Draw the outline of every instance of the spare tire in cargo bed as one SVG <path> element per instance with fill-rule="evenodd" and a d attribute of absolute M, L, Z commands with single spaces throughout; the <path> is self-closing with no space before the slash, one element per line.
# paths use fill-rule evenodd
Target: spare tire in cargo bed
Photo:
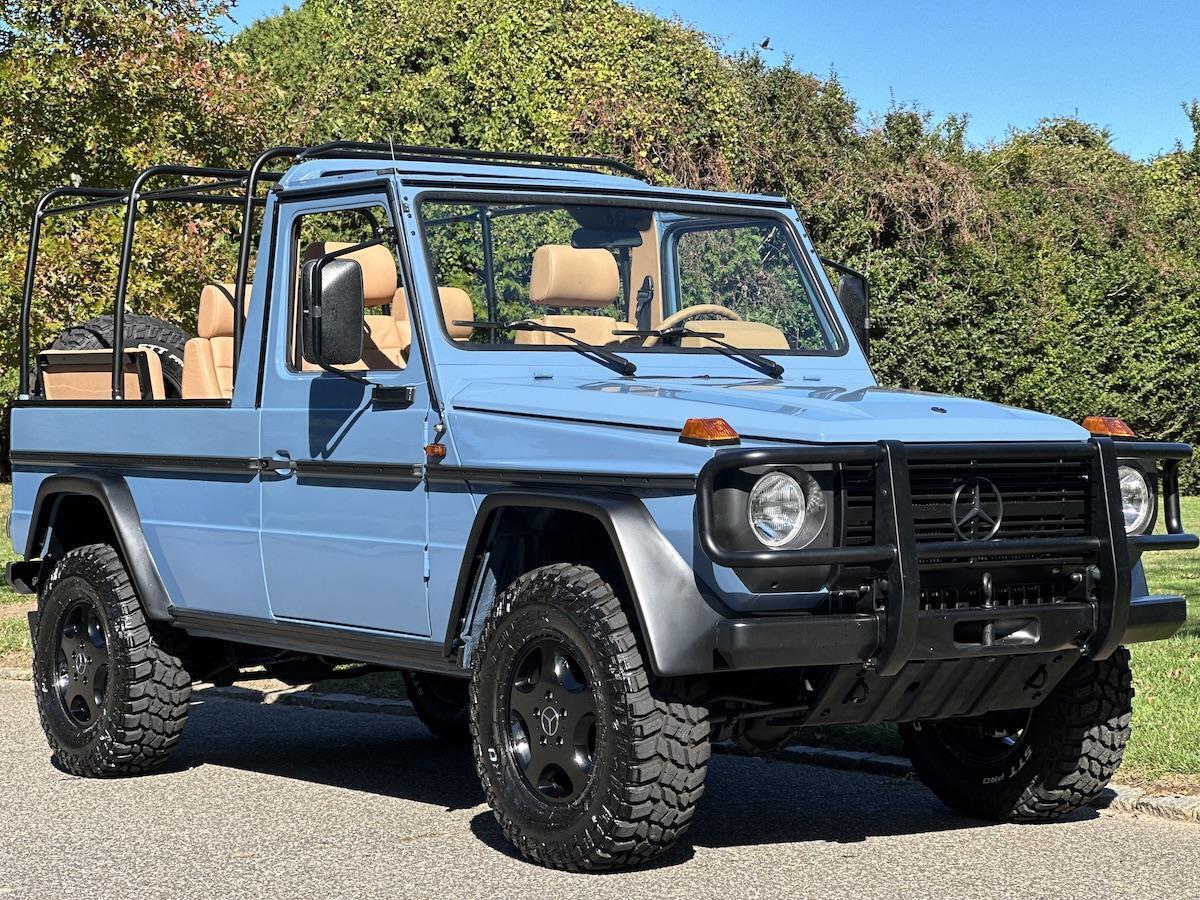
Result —
<path fill-rule="evenodd" d="M 143 346 L 152 349 L 160 357 L 167 398 L 176 400 L 182 396 L 182 386 L 184 347 L 190 336 L 181 329 L 151 316 L 126 313 L 124 320 L 125 348 Z M 53 342 L 51 349 L 58 350 L 106 349 L 113 347 L 115 330 L 112 315 L 103 315 L 69 328 Z"/>

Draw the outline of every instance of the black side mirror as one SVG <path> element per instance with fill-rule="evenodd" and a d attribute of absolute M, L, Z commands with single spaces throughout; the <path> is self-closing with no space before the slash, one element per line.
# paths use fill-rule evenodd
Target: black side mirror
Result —
<path fill-rule="evenodd" d="M 326 256 L 303 264 L 301 276 L 301 336 L 302 354 L 305 361 L 324 367 L 353 364 L 363 356 L 364 296 L 362 269 L 356 260 Z"/>
<path fill-rule="evenodd" d="M 865 355 L 869 355 L 870 330 L 869 301 L 869 288 L 864 277 L 857 273 L 842 273 L 837 289 L 837 296 Z"/>

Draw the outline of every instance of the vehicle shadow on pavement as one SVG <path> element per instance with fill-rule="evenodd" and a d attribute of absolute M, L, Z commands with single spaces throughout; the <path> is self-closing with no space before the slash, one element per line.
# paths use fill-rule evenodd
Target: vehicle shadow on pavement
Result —
<path fill-rule="evenodd" d="M 654 868 L 677 865 L 692 857 L 697 846 L 712 849 L 811 842 L 853 844 L 872 838 L 996 827 L 995 823 L 969 819 L 953 813 L 917 781 L 819 767 L 772 759 L 716 754 L 710 764 L 705 793 L 689 831 L 679 845 L 654 864 Z M 490 811 L 480 812 L 470 825 L 476 837 L 496 850 L 515 858 L 519 856 L 506 840 Z M 1070 817 L 1067 821 L 1083 821 L 1096 818 L 1099 813 L 1089 808 Z"/>
<path fill-rule="evenodd" d="M 436 739 L 412 718 L 253 704 L 236 701 L 193 701 L 184 738 L 167 770 L 212 765 L 232 768 L 435 805 L 448 810 L 469 809 L 483 802 L 483 794 L 474 771 L 474 762 L 469 746 Z"/>
<path fill-rule="evenodd" d="M 228 767 L 433 805 L 449 811 L 470 809 L 484 803 L 469 747 L 433 738 L 412 718 L 217 701 L 193 703 L 186 736 L 176 755 L 174 769 L 213 765 Z M 695 847 L 720 848 L 811 842 L 855 844 L 873 837 L 942 832 L 996 826 L 953 814 L 917 781 L 811 766 L 787 761 L 717 753 L 712 757 L 704 795 L 687 836 L 655 865 L 675 866 L 692 857 Z M 517 858 L 489 810 L 483 809 L 470 822 L 475 837 L 496 851 Z M 1099 814 L 1089 808 L 1072 817 L 1073 822 L 1094 818 Z"/>

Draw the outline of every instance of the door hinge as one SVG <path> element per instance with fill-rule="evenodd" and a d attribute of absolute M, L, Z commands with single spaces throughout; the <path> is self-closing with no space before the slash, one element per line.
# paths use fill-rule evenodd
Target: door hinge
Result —
<path fill-rule="evenodd" d="M 423 550 L 423 578 L 427 581 L 429 580 L 431 571 L 430 566 L 429 548 L 425 547 Z"/>

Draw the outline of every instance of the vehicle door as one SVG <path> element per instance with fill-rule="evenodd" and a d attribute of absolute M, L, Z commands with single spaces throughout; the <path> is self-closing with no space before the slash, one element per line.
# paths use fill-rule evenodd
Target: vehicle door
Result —
<path fill-rule="evenodd" d="M 338 197 L 281 194 L 279 233 L 287 244 L 275 279 L 261 415 L 261 451 L 263 455 L 261 548 L 270 604 L 274 617 L 422 636 L 431 634 L 426 595 L 427 498 L 420 472 L 429 427 L 430 393 L 417 342 L 411 339 L 407 292 L 400 287 L 391 202 L 385 185 Z M 373 387 L 302 361 L 298 322 L 298 276 L 304 261 L 383 235 L 389 242 L 347 254 L 362 266 L 366 313 L 363 359 L 345 370 L 389 391 L 385 402 Z"/>

